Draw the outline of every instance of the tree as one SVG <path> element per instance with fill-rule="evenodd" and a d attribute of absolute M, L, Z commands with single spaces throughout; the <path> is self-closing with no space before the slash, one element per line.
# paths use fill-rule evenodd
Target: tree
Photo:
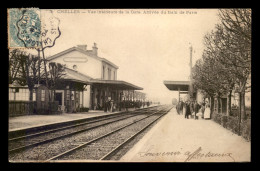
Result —
<path fill-rule="evenodd" d="M 214 58 L 209 57 L 206 53 L 203 53 L 203 55 L 202 59 L 198 60 L 192 70 L 192 73 L 193 83 L 196 89 L 199 89 L 203 91 L 206 95 L 210 97 L 211 101 L 211 114 L 213 111 L 214 100 L 215 94 L 219 96 L 225 93 L 226 87 L 226 83 L 224 79 L 223 78 L 221 70 L 221 66 L 215 63 Z"/>
<path fill-rule="evenodd" d="M 214 31 L 208 34 L 204 37 L 204 41 L 205 47 L 203 55 L 203 61 L 199 61 L 195 66 L 194 72 L 195 86 L 199 87 L 210 95 L 214 92 L 218 95 L 224 94 L 229 92 L 229 103 L 231 100 L 231 92 L 234 87 L 241 97 L 239 103 L 241 116 L 239 120 L 245 118 L 245 91 L 252 86 L 249 82 L 251 74 L 251 9 L 226 9 L 224 10 L 220 10 L 218 14 L 221 20 L 221 24 L 217 24 Z M 231 103 L 228 104 L 230 111 Z"/>
<path fill-rule="evenodd" d="M 19 60 L 16 59 L 18 59 L 20 54 L 19 55 L 19 50 L 17 49 L 13 49 L 15 50 L 11 50 L 9 54 L 9 73 L 8 71 L 9 84 L 15 83 L 13 82 L 17 80 L 18 80 L 19 76 L 20 65 Z"/>
<path fill-rule="evenodd" d="M 16 49 L 13 50 L 9 52 L 9 84 L 13 84 L 15 82 L 19 84 L 20 85 L 27 85 L 29 90 L 29 100 L 30 104 L 32 104 L 33 98 L 33 90 L 36 84 L 39 82 L 40 78 L 39 78 L 41 67 L 42 60 L 40 60 L 38 56 L 35 56 L 20 50 Z M 33 107 L 32 105 L 29 105 L 29 111 L 32 111 Z"/>
<path fill-rule="evenodd" d="M 66 66 L 59 63 L 51 62 L 50 62 L 48 66 L 49 71 L 48 74 L 49 75 L 48 78 L 49 78 L 48 82 L 49 82 L 48 86 L 49 86 L 48 88 L 52 90 L 53 90 L 54 94 L 54 98 L 52 99 L 55 99 L 55 92 L 57 84 L 61 81 L 62 76 L 66 75 L 65 70 L 65 68 Z"/>
<path fill-rule="evenodd" d="M 239 110 L 241 115 L 240 120 L 245 118 L 245 91 L 252 86 L 250 83 L 251 79 L 249 79 L 251 75 L 251 9 L 227 9 L 219 11 L 219 16 L 221 20 L 222 24 L 217 26 L 216 38 L 216 42 L 219 42 L 219 46 L 217 46 L 218 51 L 222 52 L 218 59 L 221 63 L 229 68 L 234 77 L 235 84 L 236 90 L 239 94 Z"/>
<path fill-rule="evenodd" d="M 19 84 L 20 85 L 27 85 L 29 90 L 29 101 L 32 102 L 33 100 L 33 90 L 35 86 L 35 84 L 37 84 L 41 82 L 45 79 L 46 86 L 51 90 L 53 90 L 55 95 L 55 90 L 56 86 L 60 81 L 62 76 L 66 74 L 64 73 L 65 67 L 65 65 L 62 65 L 58 63 L 52 63 L 54 62 L 49 63 L 48 67 L 46 67 L 47 75 L 46 77 L 45 68 L 43 65 L 46 61 L 44 63 L 44 60 L 39 58 L 39 56 L 35 56 L 20 50 L 16 49 L 13 50 L 9 52 L 9 84 L 13 84 L 15 82 Z M 50 92 L 49 96 L 52 100 Z"/>

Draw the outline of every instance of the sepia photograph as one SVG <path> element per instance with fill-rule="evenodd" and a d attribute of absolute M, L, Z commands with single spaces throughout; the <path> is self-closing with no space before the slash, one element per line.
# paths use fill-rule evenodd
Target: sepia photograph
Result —
<path fill-rule="evenodd" d="M 36 7 L 28 8 L 7 8 L 8 60 L 8 162 L 13 163 L 54 163 L 125 162 L 192 163 L 251 162 L 251 22 L 252 10 L 248 8 L 210 9 L 197 8 L 129 9 L 43 9 Z"/>

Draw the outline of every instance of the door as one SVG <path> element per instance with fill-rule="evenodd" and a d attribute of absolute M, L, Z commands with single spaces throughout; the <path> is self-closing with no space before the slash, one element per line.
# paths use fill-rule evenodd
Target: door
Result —
<path fill-rule="evenodd" d="M 58 101 L 58 105 L 62 105 L 62 93 L 55 93 L 55 101 Z"/>
<path fill-rule="evenodd" d="M 227 114 L 227 98 L 222 98 L 222 114 Z"/>

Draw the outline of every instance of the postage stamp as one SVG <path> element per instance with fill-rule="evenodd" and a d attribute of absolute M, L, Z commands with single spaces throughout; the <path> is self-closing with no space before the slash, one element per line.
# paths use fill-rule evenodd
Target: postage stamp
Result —
<path fill-rule="evenodd" d="M 51 47 L 55 45 L 55 40 L 59 37 L 61 33 L 59 27 L 59 19 L 53 16 L 52 10 L 41 10 L 37 8 L 28 8 L 14 9 L 8 9 L 8 31 L 9 35 L 8 40 L 8 48 L 33 48 L 42 50 L 47 47 Z"/>
<path fill-rule="evenodd" d="M 39 9 L 35 8 L 31 8 L 29 9 L 9 9 L 8 12 L 9 16 L 8 20 L 8 24 L 9 38 L 8 36 L 9 44 L 9 48 L 25 47 L 30 48 L 38 47 L 40 43 L 41 25 L 40 17 L 40 13 Z"/>

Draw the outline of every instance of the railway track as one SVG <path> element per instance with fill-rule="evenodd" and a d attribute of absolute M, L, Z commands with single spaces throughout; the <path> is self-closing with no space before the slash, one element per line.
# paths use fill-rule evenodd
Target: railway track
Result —
<path fill-rule="evenodd" d="M 137 114 L 147 112 L 150 110 L 153 110 L 154 107 L 150 108 L 141 109 L 119 115 L 113 116 L 109 116 L 104 118 L 98 119 L 91 121 L 86 121 L 82 123 L 77 123 L 62 127 L 60 127 L 43 131 L 31 133 L 31 134 L 14 137 L 13 137 L 8 140 L 9 146 L 9 153 L 14 153 L 29 148 L 46 143 L 59 139 L 74 135 L 75 134 L 90 130 L 99 127 L 115 122 L 132 117 L 133 117 Z"/>
<path fill-rule="evenodd" d="M 143 118 L 140 119 L 125 126 L 119 128 L 106 134 L 96 138 L 92 140 L 81 144 L 74 148 L 57 155 L 47 160 L 47 161 L 56 160 L 74 160 L 72 159 L 83 160 L 108 160 L 119 151 L 128 143 L 136 137 L 143 132 L 150 126 L 170 111 L 172 107 L 166 107 L 166 108 L 156 111 Z"/>
<path fill-rule="evenodd" d="M 52 158 L 65 152 L 75 148 L 85 143 L 82 142 L 88 142 L 94 140 L 98 137 L 108 134 L 108 132 L 114 131 L 120 128 L 125 126 L 129 123 L 135 123 L 136 121 L 146 117 L 151 113 L 158 113 L 159 109 L 162 109 L 166 107 L 160 106 L 145 109 L 141 109 L 116 116 L 111 116 L 106 118 L 98 119 L 84 123 L 80 123 L 59 128 L 40 132 L 31 134 L 27 136 L 12 137 L 9 142 L 9 159 L 14 160 L 20 160 L 24 161 L 31 160 L 52 160 Z"/>

